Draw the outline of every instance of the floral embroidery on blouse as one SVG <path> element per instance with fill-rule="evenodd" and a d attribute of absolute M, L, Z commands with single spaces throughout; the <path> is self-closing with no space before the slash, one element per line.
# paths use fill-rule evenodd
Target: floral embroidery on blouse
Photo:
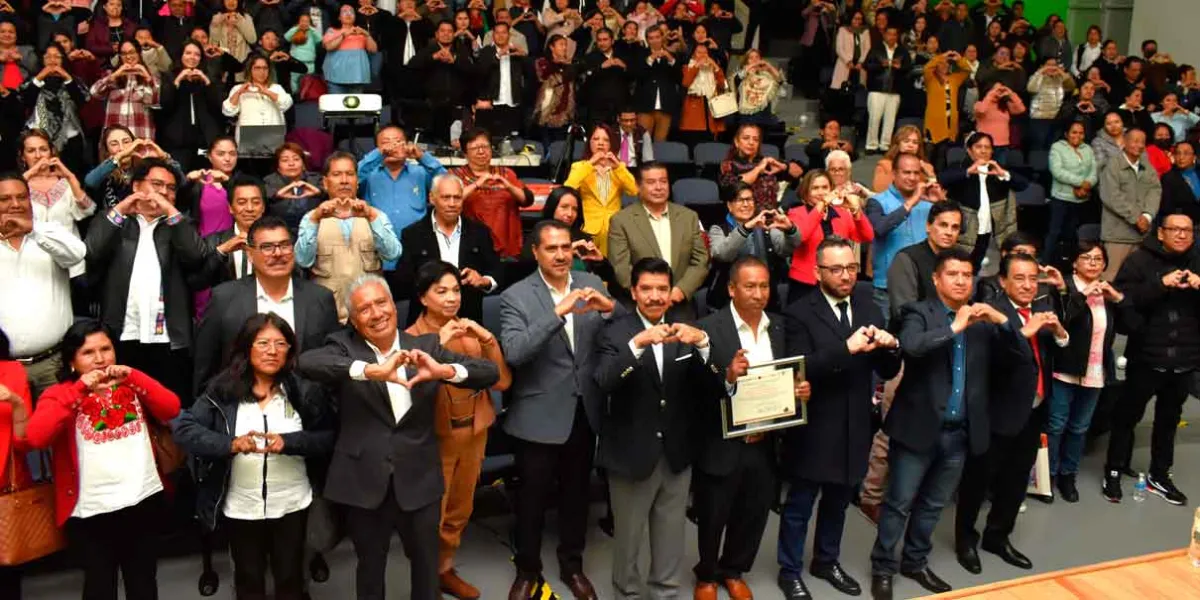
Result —
<path fill-rule="evenodd" d="M 76 417 L 76 426 L 83 438 L 91 443 L 100 444 L 129 437 L 142 431 L 144 418 L 141 405 L 132 389 L 127 386 L 117 386 L 98 393 L 90 393 L 81 400 Z"/>

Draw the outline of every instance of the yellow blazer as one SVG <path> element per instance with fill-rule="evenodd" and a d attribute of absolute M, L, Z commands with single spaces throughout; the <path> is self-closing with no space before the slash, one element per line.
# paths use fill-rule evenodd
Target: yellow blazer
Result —
<path fill-rule="evenodd" d="M 592 163 L 586 160 L 581 160 L 573 163 L 568 177 L 564 185 L 577 189 L 580 196 L 583 221 L 582 230 L 591 236 L 598 249 L 603 255 L 608 256 L 608 239 L 609 221 L 621 208 L 621 195 L 636 196 L 639 192 L 633 175 L 623 163 L 610 172 L 607 193 L 601 198 L 600 177 Z"/>

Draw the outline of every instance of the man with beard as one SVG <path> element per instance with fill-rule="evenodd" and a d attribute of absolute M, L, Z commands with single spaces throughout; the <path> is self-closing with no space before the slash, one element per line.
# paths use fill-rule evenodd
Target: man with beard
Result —
<path fill-rule="evenodd" d="M 332 291 L 337 302 L 339 322 L 345 323 L 348 315 L 345 299 L 342 294 L 346 285 L 365 273 L 380 273 L 383 268 L 383 261 L 396 261 L 401 255 L 401 245 L 386 214 L 358 197 L 358 178 L 354 156 L 345 152 L 336 152 L 327 159 L 322 185 L 330 199 L 307 213 L 301 221 L 298 239 L 295 245 L 296 263 L 303 268 L 311 269 L 312 281 Z"/>
<path fill-rule="evenodd" d="M 401 231 L 426 216 L 428 190 L 434 177 L 446 173 L 446 170 L 434 156 L 423 151 L 415 144 L 410 142 L 404 129 L 396 126 L 388 126 L 377 132 L 375 139 L 377 147 L 362 158 L 358 165 L 358 183 L 362 190 L 362 196 L 372 206 L 384 212 L 396 231 Z M 394 269 L 394 264 L 385 263 L 385 270 Z"/>

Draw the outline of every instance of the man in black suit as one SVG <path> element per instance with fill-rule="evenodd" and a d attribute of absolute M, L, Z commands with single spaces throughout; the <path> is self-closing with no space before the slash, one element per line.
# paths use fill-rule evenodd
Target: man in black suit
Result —
<path fill-rule="evenodd" d="M 1047 416 L 1045 403 L 1053 375 L 1052 360 L 1054 343 L 1064 348 L 1070 339 L 1049 299 L 1038 297 L 1041 268 L 1031 254 L 1010 253 L 1000 261 L 1000 284 L 1005 294 L 989 302 L 1015 325 L 1032 349 L 1023 368 L 1006 372 L 994 380 L 989 401 L 990 444 L 985 454 L 968 457 L 959 490 L 956 512 L 956 555 L 960 564 L 971 573 L 978 574 L 982 569 L 976 546 L 1000 556 L 1005 562 L 1024 569 L 1032 569 L 1032 562 L 1012 546 L 1008 538 L 1014 527 L 1036 457 Z M 975 525 L 978 513 L 990 489 L 992 501 L 981 543 Z"/>
<path fill-rule="evenodd" d="M 527 94 L 527 76 L 532 74 L 527 52 L 512 44 L 510 24 L 496 22 L 492 31 L 493 44 L 482 47 L 476 59 L 480 86 L 476 103 L 476 123 L 498 136 L 506 136 L 523 130 L 522 104 Z"/>
<path fill-rule="evenodd" d="M 209 379 L 222 369 L 237 333 L 249 317 L 258 313 L 275 312 L 294 328 L 301 352 L 322 346 L 327 335 L 339 328 L 337 310 L 332 291 L 294 275 L 295 265 L 292 239 L 285 221 L 278 217 L 268 215 L 249 226 L 241 253 L 248 255 L 250 275 L 218 285 L 213 290 L 208 308 L 198 326 L 194 362 L 194 386 L 197 396 L 204 390 Z"/>
<path fill-rule="evenodd" d="M 497 289 L 500 264 L 489 230 L 485 225 L 461 215 L 463 206 L 463 184 L 455 175 L 443 174 L 435 177 L 431 185 L 429 198 L 433 208 L 431 217 L 421 219 L 401 231 L 401 245 L 404 251 L 395 273 L 398 289 L 411 290 L 418 269 L 427 262 L 441 260 L 459 267 L 462 279 L 462 301 L 459 316 L 479 322 L 483 321 L 483 297 Z M 422 310 L 421 303 L 412 297 L 405 323 L 414 323 Z"/>
<path fill-rule="evenodd" d="M 892 580 L 897 570 L 935 594 L 953 589 L 929 569 L 927 559 L 932 543 L 931 537 L 942 509 L 958 485 L 967 454 L 983 454 L 990 440 L 988 396 L 990 371 L 1001 373 L 1027 363 L 1031 349 L 1004 314 L 987 304 L 970 304 L 974 271 L 969 252 L 956 248 L 942 251 L 936 259 L 933 277 L 936 297 L 903 306 L 897 328 L 906 370 L 883 426 L 890 439 L 888 481 L 872 554 L 872 594 L 875 600 L 892 600 Z M 894 553 L 902 538 L 906 540 L 899 566 Z"/>
<path fill-rule="evenodd" d="M 247 236 L 252 224 L 263 215 L 265 208 L 265 190 L 261 181 L 245 176 L 235 175 L 234 179 L 226 185 L 230 212 L 234 221 L 234 227 L 207 235 L 203 240 L 214 250 L 209 257 L 207 272 L 211 285 L 215 286 L 224 282 L 238 279 L 251 273 L 253 269 L 246 247 Z"/>
<path fill-rule="evenodd" d="M 821 294 L 810 294 L 787 309 L 787 355 L 806 357 L 805 375 L 817 393 L 807 406 L 808 426 L 792 428 L 784 434 L 784 476 L 789 477 L 789 493 L 780 518 L 778 557 L 780 565 L 779 584 L 787 600 L 801 600 L 811 597 L 802 579 L 804 546 L 809 522 L 819 493 L 821 502 L 810 572 L 844 593 L 859 596 L 862 587 L 842 569 L 839 560 L 845 513 L 859 482 L 863 479 L 872 442 L 871 418 L 875 379 L 890 380 L 901 368 L 897 340 L 885 329 L 886 321 L 868 285 L 855 286 L 860 266 L 851 243 L 842 237 L 830 236 L 817 245 L 816 272 Z"/>
<path fill-rule="evenodd" d="M 434 40 L 418 52 L 409 64 L 419 72 L 421 79 L 420 88 L 425 90 L 431 111 L 431 116 L 427 131 L 432 132 L 434 139 L 447 143 L 451 124 L 461 113 L 461 108 L 467 99 L 467 92 L 471 87 L 471 79 L 476 75 L 472 57 L 469 51 L 455 48 L 454 39 L 454 24 L 450 21 L 441 21 L 435 29 Z"/>
<path fill-rule="evenodd" d="M 731 301 L 730 305 L 700 321 L 699 325 L 708 335 L 711 343 L 709 392 L 698 398 L 694 410 L 697 431 L 696 482 L 693 489 L 700 560 L 694 569 L 697 579 L 694 599 L 699 600 L 717 600 L 719 583 L 724 585 L 730 597 L 736 600 L 748 600 L 754 596 L 742 576 L 751 570 L 777 493 L 772 437 L 758 433 L 727 439 L 723 436 L 721 401 L 736 393 L 736 380 L 747 372 L 750 366 L 786 357 L 783 318 L 765 313 L 772 286 L 768 266 L 756 257 L 744 257 L 731 264 L 728 288 Z M 796 386 L 796 399 L 808 401 L 811 386 L 804 382 Z"/>
<path fill-rule="evenodd" d="M 645 583 L 664 594 L 678 591 L 682 577 L 687 502 L 691 478 L 690 415 L 695 406 L 696 383 L 708 377 L 709 338 L 703 331 L 682 323 L 669 323 L 666 316 L 673 284 L 670 265 L 660 258 L 646 257 L 633 265 L 631 292 L 637 311 L 612 320 L 601 332 L 598 342 L 599 365 L 593 374 L 600 391 L 608 396 L 599 437 L 598 464 L 607 470 L 614 521 L 613 580 L 615 598 L 638 598 Z M 651 571 L 646 582 L 639 572 L 639 557 L 647 526 L 650 533 Z"/>
<path fill-rule="evenodd" d="M 387 556 L 393 530 L 398 532 L 411 565 L 411 598 L 415 600 L 440 599 L 438 569 L 440 504 L 444 487 L 438 444 L 434 429 L 435 405 L 440 385 L 449 384 L 476 390 L 488 388 L 498 380 L 498 369 L 489 361 L 470 358 L 444 349 L 435 335 L 414 337 L 398 329 L 394 302 L 386 282 L 378 275 L 364 274 L 348 286 L 346 297 L 352 326 L 329 335 L 325 346 L 305 351 L 298 360 L 297 373 L 330 387 L 338 407 L 340 428 L 325 488 L 325 498 L 345 506 L 346 530 L 357 555 L 356 587 L 359 600 L 384 600 Z"/>
<path fill-rule="evenodd" d="M 409 122 L 410 116 L 404 110 L 424 102 L 425 88 L 422 84 L 422 72 L 411 61 L 428 45 L 433 35 L 433 25 L 416 10 L 416 0 L 398 0 L 394 19 L 387 19 L 386 35 L 375 38 L 384 55 L 383 66 L 383 78 L 385 90 L 395 113 L 393 117 L 394 122 L 415 125 Z"/>
<path fill-rule="evenodd" d="M 631 82 L 630 57 L 618 52 L 614 46 L 614 33 L 606 27 L 598 30 L 595 35 L 595 49 L 585 55 L 584 60 L 587 77 L 586 89 L 582 97 L 587 110 L 589 123 L 614 123 L 619 111 L 628 102 Z"/>
<path fill-rule="evenodd" d="M 682 68 L 686 60 L 678 59 L 665 47 L 664 27 L 651 27 L 645 32 L 648 49 L 636 57 L 630 57 L 636 65 L 635 71 L 637 84 L 633 100 L 634 108 L 639 112 L 639 121 L 643 128 L 650 132 L 654 141 L 665 141 L 672 125 L 672 116 L 679 110 L 682 98 L 681 93 Z"/>

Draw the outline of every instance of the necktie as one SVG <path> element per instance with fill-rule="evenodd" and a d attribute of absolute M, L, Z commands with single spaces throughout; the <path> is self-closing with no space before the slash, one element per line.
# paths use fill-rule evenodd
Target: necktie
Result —
<path fill-rule="evenodd" d="M 241 251 L 240 270 L 238 277 L 243 277 L 249 273 L 249 265 L 247 257 L 247 253 L 245 251 Z"/>
<path fill-rule="evenodd" d="M 628 165 L 629 163 L 629 135 L 623 132 L 622 135 L 619 155 L 619 159 L 624 163 Z"/>
<path fill-rule="evenodd" d="M 851 325 L 848 313 L 848 301 L 842 300 L 836 304 L 839 311 L 839 322 L 845 330 L 850 331 Z"/>
<path fill-rule="evenodd" d="M 1037 397 L 1045 399 L 1042 363 L 1040 356 L 1039 346 L 1035 337 L 1029 341 L 1032 347 L 1033 352 L 1038 371 L 1037 376 Z M 1018 308 L 1017 311 L 1026 323 L 1031 317 L 1031 308 Z"/>

